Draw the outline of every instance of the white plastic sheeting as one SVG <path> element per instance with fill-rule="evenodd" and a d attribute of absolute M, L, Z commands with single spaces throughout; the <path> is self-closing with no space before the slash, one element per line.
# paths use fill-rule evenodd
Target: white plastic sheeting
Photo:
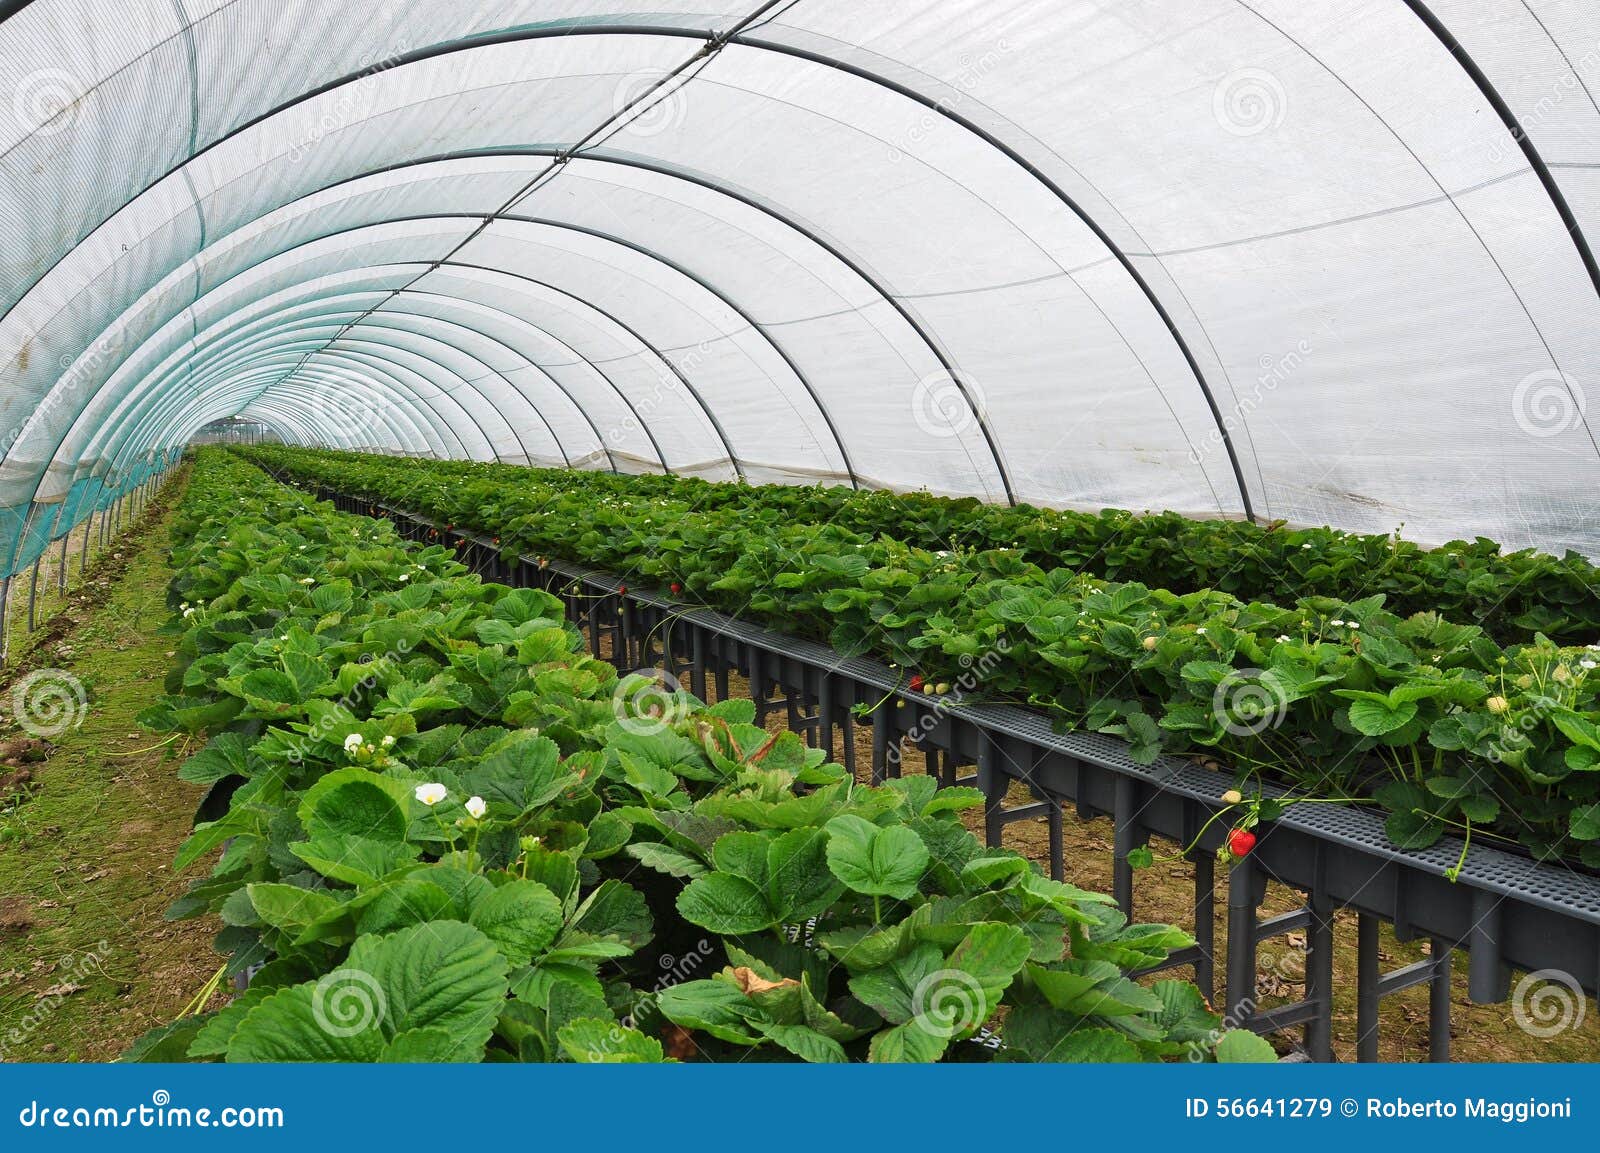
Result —
<path fill-rule="evenodd" d="M 1588 246 L 1600 225 L 1600 11 L 1584 0 L 756 0 L 336 4 L 316 0 L 31 0 L 0 28 L 0 228 L 0 572 L 28 563 L 46 541 L 219 418 L 242 413 L 292 440 L 400 453 L 800 483 L 821 480 L 1082 507 L 1124 506 L 1391 531 L 1436 541 L 1464 535 L 1600 555 L 1592 494 L 1600 472 L 1589 394 L 1600 391 L 1600 278 Z"/>

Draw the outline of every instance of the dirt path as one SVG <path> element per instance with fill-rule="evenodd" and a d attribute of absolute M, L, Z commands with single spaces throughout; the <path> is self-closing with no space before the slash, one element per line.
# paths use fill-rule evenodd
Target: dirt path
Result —
<path fill-rule="evenodd" d="M 209 945 L 218 925 L 210 920 L 167 923 L 163 911 L 188 885 L 170 869 L 174 851 L 189 831 L 200 789 L 176 780 L 171 747 L 150 749 L 156 739 L 138 729 L 134 717 L 160 694 L 172 638 L 156 634 L 165 621 L 167 522 L 181 479 L 150 512 L 91 567 L 87 579 L 51 623 L 49 634 L 6 673 L 7 686 L 0 694 L 4 741 L 13 759 L 48 755 L 46 760 L 24 766 L 33 780 L 0 793 L 0 1055 L 6 1060 L 110 1060 L 147 1029 L 170 1019 L 185 1006 L 221 963 Z M 50 691 L 79 723 L 41 744 L 19 726 L 15 690 L 23 685 L 34 702 Z M 88 706 L 80 706 L 76 685 L 81 684 Z"/>

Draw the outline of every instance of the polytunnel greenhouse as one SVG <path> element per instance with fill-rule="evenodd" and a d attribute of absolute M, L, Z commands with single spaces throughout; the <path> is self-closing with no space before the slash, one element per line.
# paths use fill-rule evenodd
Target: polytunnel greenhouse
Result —
<path fill-rule="evenodd" d="M 0 10 L 0 1059 L 119 1063 L 1192 1063 L 1357 1062 L 1590 1062 L 1600 1053 L 1600 451 L 1588 399 L 1600 379 L 1600 11 L 1581 0 L 644 0 L 275 0 L 9 0 Z"/>

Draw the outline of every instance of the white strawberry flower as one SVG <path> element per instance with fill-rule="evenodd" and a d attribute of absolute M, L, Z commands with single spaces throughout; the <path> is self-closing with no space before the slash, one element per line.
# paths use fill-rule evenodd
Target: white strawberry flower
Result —
<path fill-rule="evenodd" d="M 313 585 L 316 583 L 315 578 L 310 577 L 300 578 L 299 582 L 303 585 Z"/>
<path fill-rule="evenodd" d="M 382 739 L 381 743 L 384 748 L 392 747 L 396 742 L 396 738 L 392 735 L 386 735 Z"/>
<path fill-rule="evenodd" d="M 473 796 L 466 801 L 464 806 L 469 815 L 475 819 L 481 820 L 486 812 L 486 803 L 480 796 Z"/>
<path fill-rule="evenodd" d="M 448 791 L 444 785 L 439 783 L 429 783 L 418 786 L 413 793 L 418 801 L 430 807 L 442 801 L 448 795 Z"/>
<path fill-rule="evenodd" d="M 344 738 L 343 746 L 347 754 L 353 754 L 358 751 L 363 743 L 363 738 L 361 734 L 353 731 Z"/>
<path fill-rule="evenodd" d="M 410 573 L 401 573 L 397 578 L 399 582 L 407 582 L 410 578 Z"/>

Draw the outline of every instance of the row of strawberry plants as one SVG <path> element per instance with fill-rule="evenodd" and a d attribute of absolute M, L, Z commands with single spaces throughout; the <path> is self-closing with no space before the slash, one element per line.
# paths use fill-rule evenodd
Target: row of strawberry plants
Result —
<path fill-rule="evenodd" d="M 628 499 L 668 503 L 669 508 L 768 510 L 797 523 L 828 523 L 869 535 L 886 534 L 914 546 L 931 549 L 1013 549 L 1026 562 L 1081 571 L 1112 581 L 1134 580 L 1182 593 L 1214 588 L 1244 599 L 1284 603 L 1310 595 L 1354 600 L 1382 593 L 1390 610 L 1403 615 L 1429 610 L 1458 623 L 1476 624 L 1501 643 L 1528 641 L 1538 632 L 1562 643 L 1587 643 L 1600 634 L 1600 570 L 1578 553 L 1557 557 L 1530 550 L 1502 554 L 1496 542 L 1483 537 L 1427 549 L 1393 535 L 1358 534 L 1325 528 L 1292 529 L 1222 520 L 1202 522 L 1172 513 L 1138 514 L 1122 510 L 1092 513 L 990 505 L 974 499 L 832 487 L 722 485 L 698 479 L 517 469 L 523 480 Z M 440 475 L 459 482 L 508 479 L 514 466 L 447 461 L 436 466 Z"/>
<path fill-rule="evenodd" d="M 251 456 L 283 473 L 372 499 L 392 499 L 447 524 L 498 535 L 508 553 L 548 554 L 640 576 L 692 600 L 897 664 L 930 688 L 984 670 L 977 694 L 1045 709 L 1063 725 L 1122 736 L 1145 763 L 1164 751 L 1218 758 L 1239 773 L 1239 784 L 1267 779 L 1321 798 L 1373 800 L 1387 810 L 1389 836 L 1402 847 L 1424 848 L 1451 830 L 1600 866 L 1600 646 L 1562 647 L 1545 638 L 1503 648 L 1476 626 L 1451 622 L 1436 612 L 1392 613 L 1381 594 L 1350 600 L 1320 596 L 1285 603 L 1247 602 L 1221 591 L 1175 592 L 1034 565 L 1011 549 L 929 550 L 827 524 L 797 522 L 784 510 L 734 501 L 699 510 L 676 501 L 620 496 L 586 478 L 566 488 L 522 471 L 264 447 Z"/>
<path fill-rule="evenodd" d="M 754 725 L 750 702 L 704 703 L 588 657 L 552 595 L 480 582 L 440 548 L 406 545 L 386 522 L 337 512 L 219 451 L 203 451 L 174 529 L 176 661 L 163 698 L 141 720 L 174 741 L 206 741 L 178 772 L 185 781 L 233 789 L 224 815 L 198 826 L 177 857 L 180 868 L 217 858 L 169 915 L 220 914 L 223 975 L 253 972 L 248 988 L 221 1010 L 184 1017 L 147 1035 L 132 1055 L 145 1060 L 533 1061 L 778 1060 L 1043 1060 L 1272 1059 L 1270 1047 L 1250 1034 L 1227 1031 L 1191 983 L 1128 979 L 1190 942 L 1171 926 L 1129 924 L 1105 898 L 1049 879 L 1016 853 L 983 847 L 958 819 L 981 795 L 919 778 L 862 788 L 793 733 L 773 735 Z"/>

